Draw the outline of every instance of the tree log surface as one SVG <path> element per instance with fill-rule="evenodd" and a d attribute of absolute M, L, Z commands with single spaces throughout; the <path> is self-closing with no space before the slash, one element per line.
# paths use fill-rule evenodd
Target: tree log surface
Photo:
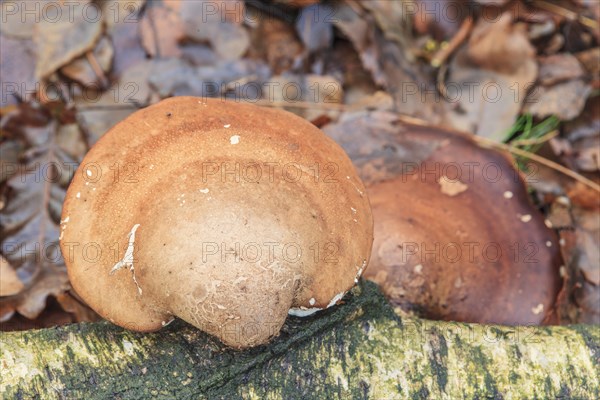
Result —
<path fill-rule="evenodd" d="M 155 333 L 138 333 L 124 330 L 107 322 L 74 324 L 49 329 L 0 333 L 0 397 L 6 399 L 189 399 L 337 399 L 489 399 L 600 399 L 600 330 L 598 326 L 582 325 L 546 327 L 508 327 L 433 321 L 401 316 L 384 298 L 375 284 L 363 282 L 344 299 L 344 303 L 308 318 L 289 317 L 280 335 L 269 345 L 243 351 L 228 350 L 217 340 L 182 322 L 176 322 Z"/>

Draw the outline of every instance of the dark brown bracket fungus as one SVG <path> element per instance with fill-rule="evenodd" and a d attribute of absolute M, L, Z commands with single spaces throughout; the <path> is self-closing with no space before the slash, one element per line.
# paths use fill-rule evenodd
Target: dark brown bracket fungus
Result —
<path fill-rule="evenodd" d="M 412 309 L 429 318 L 471 322 L 526 325 L 556 322 L 555 305 L 561 284 L 559 269 L 561 261 L 558 239 L 553 231 L 547 227 L 542 215 L 531 205 L 522 175 L 513 167 L 515 162 L 502 153 L 482 148 L 466 135 L 433 128 L 406 125 L 394 129 L 396 145 L 400 148 L 406 143 L 427 145 L 427 153 L 418 163 L 405 161 L 400 169 L 389 160 L 387 171 L 397 169 L 405 172 L 368 187 L 375 220 L 373 255 L 366 276 L 380 284 L 390 299 L 406 309 Z"/>
<path fill-rule="evenodd" d="M 138 331 L 156 331 L 178 316 L 237 349 L 265 343 L 278 333 L 288 313 L 303 316 L 336 304 L 357 281 L 369 260 L 372 242 L 373 223 L 370 206 L 364 187 L 349 158 L 337 144 L 308 122 L 287 112 L 222 101 L 178 96 L 136 112 L 104 135 L 85 157 L 68 190 L 62 216 L 61 246 L 74 290 L 99 314 L 116 324 Z"/>

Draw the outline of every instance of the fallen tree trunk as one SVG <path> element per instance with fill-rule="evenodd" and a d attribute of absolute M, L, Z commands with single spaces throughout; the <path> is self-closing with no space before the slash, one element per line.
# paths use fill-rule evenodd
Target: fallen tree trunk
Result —
<path fill-rule="evenodd" d="M 130 332 L 105 322 L 76 324 L 43 330 L 5 333 L 0 334 L 0 398 L 132 399 L 161 398 L 254 398 L 258 399 L 275 398 L 295 399 L 304 398 L 371 398 L 375 399 L 408 398 L 575 398 L 586 399 L 599 398 L 600 333 L 597 326 L 539 327 L 504 327 L 428 321 L 412 318 L 399 318 L 373 283 L 364 283 L 348 296 L 346 303 L 307 319 L 289 318 L 280 336 L 269 345 L 241 352 L 226 349 L 216 340 L 181 322 L 175 323 L 156 333 L 146 334 Z"/>

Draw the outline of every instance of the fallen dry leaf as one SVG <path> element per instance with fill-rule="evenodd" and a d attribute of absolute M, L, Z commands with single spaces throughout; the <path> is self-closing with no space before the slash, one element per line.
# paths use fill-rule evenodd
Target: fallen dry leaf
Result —
<path fill-rule="evenodd" d="M 20 100 L 27 101 L 36 90 L 36 82 L 34 74 L 35 70 L 35 46 L 31 40 L 15 39 L 0 35 L 0 54 L 5 55 L 0 58 L 0 84 L 2 88 L 2 94 L 0 97 L 0 107 L 4 107 L 10 104 L 15 104 Z"/>
<path fill-rule="evenodd" d="M 600 323 L 600 311 L 598 300 L 600 296 L 600 285 L 596 284 L 600 278 L 600 265 L 597 260 L 600 249 L 600 195 L 597 191 L 554 170 L 539 164 L 531 163 L 534 174 L 529 182 L 536 194 L 536 199 L 540 206 L 548 210 L 546 223 L 560 234 L 559 245 L 564 263 L 561 269 L 561 275 L 565 278 L 560 315 L 562 323 Z"/>
<path fill-rule="evenodd" d="M 561 53 L 550 56 L 538 58 L 539 66 L 539 73 L 538 80 L 540 84 L 547 86 L 560 82 L 573 79 L 580 78 L 584 75 L 584 71 L 580 63 L 575 56 L 569 53 Z"/>
<path fill-rule="evenodd" d="M 141 15 L 146 3 L 146 0 L 129 0 L 125 1 L 119 0 L 103 0 L 100 5 L 104 16 L 104 20 L 109 34 L 114 31 L 115 27 L 121 25 L 128 25 L 136 28 L 141 19 L 140 15 Z"/>
<path fill-rule="evenodd" d="M 15 271 L 4 257 L 0 255 L 0 296 L 9 296 L 17 294 L 25 287 L 18 277 L 17 273 Z"/>
<path fill-rule="evenodd" d="M 5 36 L 11 37 L 14 39 L 31 39 L 33 35 L 33 29 L 40 16 L 35 14 L 35 12 L 27 13 L 22 12 L 21 6 L 25 7 L 25 3 L 21 3 L 6 1 L 0 3 L 0 14 L 2 21 L 0 25 L 0 32 Z M 37 7 L 33 7 L 29 10 L 33 10 Z"/>
<path fill-rule="evenodd" d="M 402 45 L 406 45 L 407 41 L 410 37 L 409 30 L 409 25 L 407 16 L 408 8 L 401 2 L 382 0 L 371 0 L 360 4 L 371 12 L 386 38 L 393 40 Z"/>
<path fill-rule="evenodd" d="M 184 38 L 184 32 L 178 13 L 166 7 L 155 6 L 147 9 L 139 25 L 140 34 L 143 47 L 150 56 L 159 58 L 178 57 L 182 54 L 177 44 Z"/>
<path fill-rule="evenodd" d="M 300 76 L 291 74 L 285 74 L 278 76 L 273 76 L 270 80 L 270 84 L 277 88 L 270 93 L 267 91 L 263 92 L 263 98 L 268 101 L 300 116 L 310 121 L 324 115 L 333 119 L 338 117 L 340 111 L 327 106 L 334 106 L 341 103 L 343 99 L 343 89 L 341 84 L 338 80 L 331 76 L 325 76 L 310 74 L 304 76 Z M 314 107 L 294 107 L 295 102 L 314 104 Z"/>
<path fill-rule="evenodd" d="M 98 84 L 104 85 L 104 75 L 110 70 L 114 53 L 112 45 L 109 39 L 103 37 L 97 43 L 92 53 L 93 60 L 86 56 L 79 57 L 67 65 L 61 68 L 61 72 L 70 78 L 77 81 L 85 86 L 93 86 L 97 88 Z M 95 62 L 100 69 L 102 75 L 100 77 L 90 62 Z"/>
<path fill-rule="evenodd" d="M 213 49 L 223 60 L 238 60 L 248 49 L 250 42 L 249 33 L 243 25 L 245 13 L 243 1 L 235 0 L 225 3 L 221 3 L 210 0 L 197 0 L 195 1 L 183 1 L 178 4 L 180 18 L 184 21 L 184 31 L 189 38 L 197 41 L 210 43 Z"/>
<path fill-rule="evenodd" d="M 371 29 L 369 23 L 360 12 L 346 3 L 341 3 L 336 6 L 334 24 L 352 43 L 357 52 L 363 61 L 366 69 L 372 72 L 374 79 L 377 83 L 383 84 L 384 79 L 381 75 L 381 71 L 377 69 L 377 65 L 371 61 L 365 52 L 372 52 L 369 48 L 372 39 L 369 35 Z"/>
<path fill-rule="evenodd" d="M 107 35 L 111 38 L 114 51 L 114 57 L 112 71 L 116 77 L 120 77 L 123 71 L 135 64 L 146 59 L 146 54 L 144 49 L 141 44 L 141 39 L 139 35 L 139 31 L 138 24 L 131 22 L 140 20 L 139 13 L 140 6 L 135 4 L 135 2 L 129 2 L 125 4 L 121 2 L 116 3 L 106 2 L 105 7 L 110 10 L 120 6 L 131 4 L 131 11 L 124 10 L 117 15 L 124 15 L 120 18 L 108 18 L 107 21 Z"/>
<path fill-rule="evenodd" d="M 496 21 L 492 21 L 487 18 L 481 18 L 474 28 L 468 43 L 467 52 L 468 59 L 474 64 L 486 69 L 509 75 L 514 74 L 523 68 L 523 64 L 528 64 L 533 58 L 535 54 L 535 50 L 530 43 L 526 33 L 526 25 L 514 24 L 510 13 L 505 13 Z"/>
<path fill-rule="evenodd" d="M 35 319 L 29 319 L 17 314 L 9 320 L 4 322 L 0 322 L 0 331 L 20 331 L 34 329 L 41 329 L 78 322 L 78 315 L 65 311 L 58 299 L 53 298 L 49 298 L 46 307 L 43 312 L 38 315 Z M 60 297 L 64 295 L 59 295 Z"/>
<path fill-rule="evenodd" d="M 92 322 L 101 319 L 94 311 L 90 308 L 77 296 L 69 291 L 67 291 L 57 296 L 56 299 L 60 305 L 63 310 L 69 313 L 73 314 L 74 320 L 77 322 Z"/>
<path fill-rule="evenodd" d="M 408 140 L 402 136 L 398 136 L 398 118 L 396 113 L 381 111 L 355 111 L 342 114 L 339 122 L 327 125 L 323 128 L 324 132 L 342 146 L 353 162 L 363 180 L 367 182 L 373 183 L 392 178 L 421 163 L 438 147 L 440 143 L 422 140 Z"/>
<path fill-rule="evenodd" d="M 600 73 L 600 47 L 596 47 L 591 49 L 577 53 L 575 55 L 579 62 L 583 65 L 588 74 L 597 78 Z"/>
<path fill-rule="evenodd" d="M 238 99 L 244 99 L 246 94 L 255 96 L 254 101 L 260 96 L 261 92 L 256 93 L 256 86 L 260 87 L 267 78 L 269 73 L 268 68 L 261 62 L 248 59 L 238 60 L 222 60 L 213 65 L 196 67 L 182 59 L 154 59 L 135 66 L 136 72 L 127 70 L 124 74 L 120 84 L 135 82 L 136 93 L 134 98 L 141 99 L 154 92 L 161 98 L 172 96 L 179 96 L 186 95 L 215 97 L 228 94 Z"/>
<path fill-rule="evenodd" d="M 563 138 L 554 138 L 551 142 L 555 153 L 569 168 L 589 172 L 599 171 L 600 165 L 600 115 L 597 110 L 600 105 L 600 96 L 591 96 L 587 101 L 583 112 L 573 120 L 565 122 L 562 126 Z"/>
<path fill-rule="evenodd" d="M 172 58 L 160 63 L 155 63 L 153 71 L 148 79 L 148 83 L 153 87 L 161 98 L 173 96 L 189 96 L 193 95 L 200 96 L 206 95 L 207 86 L 204 85 L 198 74 L 198 69 L 189 64 L 179 59 Z M 221 86 L 217 83 L 217 87 Z"/>
<path fill-rule="evenodd" d="M 586 100 L 592 89 L 587 83 L 580 79 L 576 79 L 553 85 L 549 87 L 543 86 L 537 86 L 528 97 L 525 103 L 523 112 L 530 113 L 539 118 L 545 118 L 549 116 L 554 115 L 560 119 L 566 121 L 571 120 L 579 115 L 585 107 Z"/>
<path fill-rule="evenodd" d="M 211 66 L 217 64 L 219 60 L 217 54 L 208 45 L 197 43 L 187 43 L 181 47 L 182 54 L 182 58 L 193 65 L 198 66 Z"/>
<path fill-rule="evenodd" d="M 278 3 L 280 3 L 293 7 L 297 7 L 299 8 L 309 6 L 317 3 L 321 0 L 274 0 Z"/>
<path fill-rule="evenodd" d="M 224 23 L 220 28 L 215 36 L 211 40 L 212 49 L 224 60 L 236 60 L 242 57 L 248 50 L 250 43 L 250 37 L 248 32 L 244 26 L 228 23 Z"/>
<path fill-rule="evenodd" d="M 468 2 L 452 2 L 449 7 L 448 2 L 444 0 L 417 0 L 414 2 L 415 8 L 413 22 L 414 28 L 419 34 L 430 37 L 440 42 L 452 38 L 458 30 L 460 25 L 466 16 L 469 15 L 467 6 Z M 439 10 L 443 12 L 432 12 L 432 10 Z"/>
<path fill-rule="evenodd" d="M 584 138 L 576 143 L 574 146 L 576 156 L 575 161 L 576 168 L 581 171 L 590 172 L 595 172 L 600 171 L 600 135 Z"/>
<path fill-rule="evenodd" d="M 0 315 L 0 320 L 4 320 L 12 315 L 15 310 L 27 318 L 34 318 L 44 309 L 48 295 L 56 296 L 69 288 L 68 280 L 62 257 L 58 245 L 60 215 L 66 187 L 78 164 L 77 156 L 72 154 L 73 147 L 61 147 L 58 142 L 58 129 L 56 120 L 51 119 L 48 110 L 22 104 L 16 113 L 7 115 L 3 121 L 3 128 L 27 144 L 27 149 L 21 156 L 23 163 L 16 166 L 19 171 L 11 176 L 5 184 L 6 204 L 0 211 L 0 225 L 2 229 L 2 254 L 17 271 L 21 280 L 25 287 L 18 295 L 0 299 L 4 315 Z M 68 135 L 64 133 L 61 141 L 64 146 Z"/>
<path fill-rule="evenodd" d="M 102 27 L 102 12 L 96 4 L 88 0 L 84 0 L 67 4 L 51 3 L 44 4 L 40 10 L 43 14 L 47 8 L 60 6 L 60 13 L 55 11 L 56 19 L 40 18 L 40 22 L 36 24 L 33 37 L 37 50 L 37 54 L 35 75 L 37 79 L 45 78 L 87 51 L 92 50 L 101 33 Z M 98 18 L 88 18 L 83 7 L 96 8 Z"/>
<path fill-rule="evenodd" d="M 19 162 L 19 158 L 25 148 L 22 142 L 15 140 L 5 140 L 0 142 L 0 153 L 2 156 L 0 159 L 0 184 L 3 183 L 12 176 L 18 172 L 17 166 Z M 2 209 L 4 202 L 0 197 L 0 209 Z"/>
<path fill-rule="evenodd" d="M 256 52 L 258 56 L 266 59 L 274 75 L 279 75 L 291 69 L 299 58 L 303 50 L 303 47 L 298 38 L 293 28 L 281 21 L 277 19 L 261 16 L 258 27 L 252 31 L 252 46 L 251 51 Z"/>
<path fill-rule="evenodd" d="M 402 19 L 402 12 L 394 2 L 379 1 L 360 3 L 365 7 L 377 10 L 379 28 L 372 20 L 373 16 L 361 14 L 359 10 L 345 3 L 336 5 L 334 23 L 336 27 L 350 39 L 361 59 L 365 69 L 371 72 L 375 83 L 384 87 L 394 98 L 395 110 L 400 113 L 420 118 L 429 121 L 434 124 L 440 122 L 443 111 L 439 97 L 424 94 L 428 91 L 435 91 L 427 76 L 429 66 L 416 60 L 411 48 L 410 35 L 406 34 L 408 25 L 408 19 Z M 395 22 L 401 25 L 394 26 Z M 384 16 L 389 11 L 390 15 Z"/>
<path fill-rule="evenodd" d="M 296 21 L 296 30 L 306 49 L 310 52 L 314 52 L 330 48 L 333 40 L 333 10 L 330 6 L 322 4 L 315 4 L 302 9 Z"/>
<path fill-rule="evenodd" d="M 93 146 L 111 127 L 138 109 L 135 100 L 138 99 L 138 87 L 133 82 L 126 82 L 125 84 L 114 86 L 110 88 L 102 94 L 98 93 L 93 94 L 94 102 L 90 102 L 88 98 L 80 97 L 76 97 L 74 101 L 76 109 L 76 117 L 77 121 L 85 135 L 86 142 L 89 147 Z"/>
<path fill-rule="evenodd" d="M 567 230 L 561 231 L 561 245 L 568 268 L 566 270 L 570 275 L 570 284 L 566 292 L 572 294 L 576 304 L 566 304 L 566 308 L 572 323 L 587 323 L 600 324 L 600 312 L 598 308 L 600 296 L 600 265 L 598 261 L 600 257 L 600 251 L 598 239 L 600 235 L 600 213 L 597 192 L 590 195 L 595 198 L 593 209 L 586 209 L 574 203 L 569 205 L 571 222 Z"/>
<path fill-rule="evenodd" d="M 526 33 L 521 27 L 513 25 L 510 14 L 503 14 L 499 20 L 493 23 L 483 18 L 476 25 L 468 44 L 457 53 L 450 65 L 450 75 L 446 83 L 449 101 L 445 103 L 446 111 L 446 123 L 459 130 L 471 132 L 499 141 L 504 140 L 507 132 L 517 118 L 530 86 L 535 82 L 537 74 L 537 66 L 534 56 L 535 52 L 528 40 Z"/>

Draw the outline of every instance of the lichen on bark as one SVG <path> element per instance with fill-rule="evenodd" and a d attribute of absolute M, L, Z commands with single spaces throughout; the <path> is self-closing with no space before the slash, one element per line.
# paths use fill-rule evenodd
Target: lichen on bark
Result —
<path fill-rule="evenodd" d="M 597 326 L 535 327 L 505 327 L 433 321 L 402 317 L 385 300 L 374 284 L 363 282 L 346 297 L 342 305 L 320 312 L 309 318 L 289 317 L 278 338 L 268 345 L 241 352 L 228 349 L 215 339 L 182 322 L 176 322 L 156 333 L 146 334 L 127 331 L 106 322 L 77 324 L 50 329 L 0 334 L 0 395 L 4 398 L 92 399 L 201 398 L 293 399 L 328 398 L 384 398 L 393 399 L 416 398 L 581 398 L 599 398 L 600 334 Z"/>

